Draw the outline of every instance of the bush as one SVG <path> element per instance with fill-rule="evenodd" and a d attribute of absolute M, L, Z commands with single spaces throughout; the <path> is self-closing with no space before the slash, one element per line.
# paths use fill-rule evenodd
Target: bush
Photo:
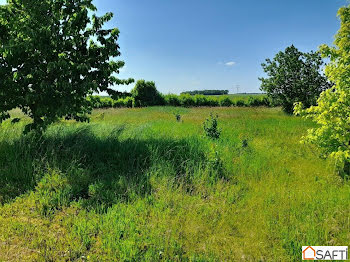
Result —
<path fill-rule="evenodd" d="M 160 94 L 161 98 L 156 105 L 176 106 L 191 107 L 220 107 L 241 106 L 239 107 L 248 106 L 273 106 L 270 99 L 266 96 L 252 96 L 245 99 L 245 97 L 241 97 L 232 99 L 227 96 L 223 96 L 219 97 L 211 96 L 198 95 L 192 96 L 188 94 L 177 95 L 173 94 L 164 95 L 164 96 Z M 143 105 L 139 100 L 135 100 L 134 98 L 129 96 L 125 98 L 121 98 L 117 100 L 115 100 L 109 97 L 91 96 L 86 99 L 90 102 L 91 107 L 96 109 L 101 108 L 108 108 L 139 107 Z"/>
<path fill-rule="evenodd" d="M 236 101 L 235 104 L 237 107 L 241 107 L 245 106 L 245 101 L 241 99 L 240 99 Z"/>
<path fill-rule="evenodd" d="M 253 107 L 262 106 L 263 104 L 262 100 L 260 98 L 256 97 L 249 97 L 247 103 L 245 104 L 249 107 Z"/>
<path fill-rule="evenodd" d="M 218 107 L 219 106 L 219 102 L 218 99 L 213 97 L 214 98 L 209 98 L 208 101 L 208 103 L 209 101 L 208 106 L 213 107 Z"/>
<path fill-rule="evenodd" d="M 113 99 L 112 99 L 108 97 L 104 98 L 101 98 L 101 108 L 109 108 L 113 107 Z"/>
<path fill-rule="evenodd" d="M 125 107 L 125 103 L 123 98 L 121 98 L 117 100 L 114 100 L 113 105 L 114 108 L 120 108 Z"/>
<path fill-rule="evenodd" d="M 265 106 L 269 107 L 273 106 L 272 103 L 271 99 L 269 97 L 265 96 L 262 98 L 262 105 Z"/>
<path fill-rule="evenodd" d="M 134 88 L 131 92 L 132 96 L 134 99 L 134 106 L 137 107 L 147 106 L 164 105 L 164 99 L 160 93 L 157 90 L 154 82 L 142 80 L 138 80 Z"/>
<path fill-rule="evenodd" d="M 221 134 L 221 129 L 218 128 L 218 115 L 213 115 L 213 113 L 211 113 L 209 118 L 205 120 L 204 124 L 203 122 L 203 127 L 206 136 L 212 139 L 219 139 L 219 138 Z"/>
<path fill-rule="evenodd" d="M 164 96 L 165 105 L 172 106 L 181 106 L 181 102 L 178 95 L 173 94 L 169 94 Z"/>
<path fill-rule="evenodd" d="M 179 97 L 180 102 L 181 106 L 187 107 L 191 107 L 196 106 L 196 101 L 195 103 L 194 97 L 188 94 L 181 94 Z"/>
<path fill-rule="evenodd" d="M 199 107 L 204 106 L 209 106 L 209 100 L 210 98 L 205 97 L 207 96 L 201 95 L 197 95 L 193 96 L 194 101 L 195 105 L 195 106 Z"/>
<path fill-rule="evenodd" d="M 127 97 L 123 99 L 124 105 L 124 107 L 131 108 L 134 106 L 135 102 L 134 98 L 132 97 Z"/>
<path fill-rule="evenodd" d="M 219 102 L 220 106 L 225 107 L 229 107 L 233 105 L 233 103 L 231 99 L 227 96 L 224 96 L 219 98 Z"/>

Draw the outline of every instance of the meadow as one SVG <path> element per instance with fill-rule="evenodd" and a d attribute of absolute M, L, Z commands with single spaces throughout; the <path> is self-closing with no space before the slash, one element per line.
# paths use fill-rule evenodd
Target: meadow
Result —
<path fill-rule="evenodd" d="M 147 108 L 98 109 L 93 111 L 91 123 L 78 123 L 71 121 L 62 121 L 51 126 L 42 136 L 21 134 L 29 118 L 13 125 L 9 120 L 0 125 L 0 261 L 301 261 L 301 246 L 306 245 L 344 246 L 350 241 L 350 183 L 336 173 L 331 162 L 320 158 L 318 152 L 313 146 L 300 144 L 300 139 L 313 124 L 300 118 L 287 115 L 278 108 L 250 107 L 202 107 L 194 108 L 172 107 L 151 107 Z M 211 112 L 218 114 L 222 133 L 219 140 L 212 140 L 204 136 L 202 124 Z M 14 111 L 13 117 L 22 116 L 20 112 Z M 182 118 L 177 122 L 176 115 Z"/>

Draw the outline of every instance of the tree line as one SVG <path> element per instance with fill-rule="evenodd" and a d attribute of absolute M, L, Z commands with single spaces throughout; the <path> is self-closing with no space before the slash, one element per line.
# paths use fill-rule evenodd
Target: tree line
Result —
<path fill-rule="evenodd" d="M 229 94 L 229 90 L 197 90 L 193 91 L 187 91 L 180 93 L 182 94 L 199 95 L 227 95 Z"/>

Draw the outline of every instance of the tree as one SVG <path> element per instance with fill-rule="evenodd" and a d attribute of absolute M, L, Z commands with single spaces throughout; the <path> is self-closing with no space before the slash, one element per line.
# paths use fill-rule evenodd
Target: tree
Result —
<path fill-rule="evenodd" d="M 279 52 L 272 61 L 268 59 L 262 65 L 264 71 L 268 76 L 268 78 L 260 78 L 261 82 L 261 90 L 266 92 L 275 104 L 281 105 L 284 111 L 288 113 L 293 113 L 293 107 L 295 102 L 302 102 L 307 107 L 315 104 L 321 92 L 331 87 L 331 85 L 326 78 L 320 71 L 324 63 L 320 54 L 316 52 L 304 53 L 300 52 L 297 48 L 292 45 L 283 52 Z"/>
<path fill-rule="evenodd" d="M 131 92 L 133 99 L 134 97 L 135 105 L 138 106 L 149 106 L 160 105 L 164 104 L 164 99 L 157 89 L 156 90 L 155 82 L 148 81 L 142 80 L 138 80 L 134 88 Z"/>
<path fill-rule="evenodd" d="M 26 127 L 26 131 L 34 129 L 43 131 L 50 124 L 63 117 L 80 121 L 87 121 L 91 108 L 86 97 L 91 94 L 104 91 L 116 97 L 120 93 L 113 90 L 110 86 L 131 83 L 133 79 L 121 80 L 114 75 L 124 66 L 124 62 L 115 60 L 120 54 L 117 42 L 119 35 L 119 29 L 106 29 L 102 26 L 114 16 L 111 12 L 99 17 L 92 12 L 97 11 L 91 0 L 42 0 L 38 1 L 24 0 L 8 0 L 7 4 L 0 7 L 0 122 L 10 117 L 9 110 L 19 108 L 27 115 L 33 119 L 33 123 Z"/>
<path fill-rule="evenodd" d="M 295 114 L 304 116 L 311 119 L 318 124 L 316 128 L 308 130 L 308 134 L 304 137 L 303 141 L 315 144 L 321 149 L 323 156 L 332 158 L 341 172 L 345 174 L 350 174 L 350 81 L 350 58 L 349 54 L 350 46 L 350 6 L 339 9 L 338 15 L 341 20 L 341 27 L 335 39 L 335 47 L 329 47 L 325 45 L 321 46 L 321 52 L 324 57 L 328 57 L 330 61 L 325 70 L 326 74 L 334 84 L 333 88 L 323 92 L 318 100 L 317 106 L 313 106 L 303 111 L 303 105 L 299 102 L 295 108 Z"/>

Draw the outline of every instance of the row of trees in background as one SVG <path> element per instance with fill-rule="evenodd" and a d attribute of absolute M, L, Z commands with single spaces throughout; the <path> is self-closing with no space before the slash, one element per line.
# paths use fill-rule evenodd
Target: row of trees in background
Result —
<path fill-rule="evenodd" d="M 224 107 L 237 106 L 242 107 L 265 106 L 269 107 L 273 105 L 272 101 L 265 95 L 243 96 L 232 97 L 226 96 L 214 96 L 196 95 L 184 94 L 178 95 L 172 94 L 164 95 L 159 92 L 156 87 L 155 82 L 152 81 L 138 80 L 135 86 L 131 91 L 130 96 L 124 97 L 125 98 L 114 99 L 111 97 L 89 96 L 88 99 L 92 108 L 121 108 L 125 107 L 129 108 L 134 107 L 161 106 L 172 106 L 195 107 L 205 106 L 210 107 Z"/>
<path fill-rule="evenodd" d="M 236 97 L 222 96 L 218 97 L 199 95 L 192 96 L 187 94 L 179 95 L 171 94 L 166 95 L 160 95 L 158 101 L 157 99 L 157 104 L 152 104 L 152 106 L 168 106 L 191 107 L 199 107 L 203 106 L 208 107 L 228 107 L 232 106 L 243 107 L 251 107 L 264 106 L 269 107 L 273 106 L 270 99 L 266 96 L 262 95 L 258 96 L 248 96 Z M 92 108 L 129 108 L 136 107 L 149 106 L 145 103 L 132 97 L 121 98 L 116 100 L 109 97 L 91 96 L 87 98 Z"/>
<path fill-rule="evenodd" d="M 198 95 L 210 95 L 208 96 L 217 95 L 227 95 L 229 94 L 229 90 L 196 90 L 194 91 L 186 91 L 181 93 L 181 94 Z"/>

